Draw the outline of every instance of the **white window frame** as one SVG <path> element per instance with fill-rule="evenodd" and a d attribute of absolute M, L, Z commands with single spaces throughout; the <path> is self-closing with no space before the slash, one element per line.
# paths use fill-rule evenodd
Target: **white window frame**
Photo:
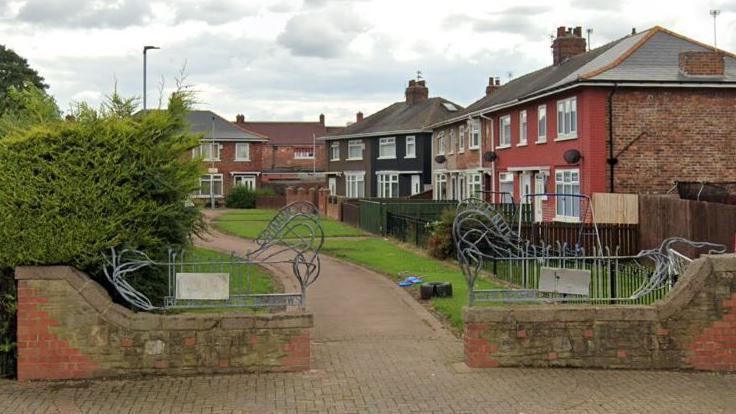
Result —
<path fill-rule="evenodd" d="M 345 181 L 346 197 L 351 198 L 365 198 L 365 175 L 364 171 L 359 173 L 345 173 Z"/>
<path fill-rule="evenodd" d="M 348 142 L 348 157 L 345 159 L 348 161 L 361 160 L 363 159 L 363 155 L 364 145 L 362 141 L 363 140 L 351 140 L 349 141 Z M 358 157 L 352 157 L 351 154 L 352 150 L 357 148 L 360 152 L 360 156 Z"/>
<path fill-rule="evenodd" d="M 472 174 L 467 174 L 467 196 L 470 197 L 483 199 L 483 187 L 482 174 L 478 173 Z"/>
<path fill-rule="evenodd" d="M 528 143 L 528 118 L 526 109 L 519 112 L 519 142 L 517 146 L 526 146 Z"/>
<path fill-rule="evenodd" d="M 447 197 L 447 174 L 441 173 L 436 175 L 435 183 L 435 187 L 433 197 L 436 200 L 445 200 Z M 445 198 L 442 198 L 442 193 L 441 189 L 444 187 Z"/>
<path fill-rule="evenodd" d="M 385 137 L 379 139 L 379 151 L 377 159 L 396 159 L 396 137 Z M 386 150 L 390 153 L 385 154 Z"/>
<path fill-rule="evenodd" d="M 456 140 L 455 131 L 454 127 L 449 130 L 449 149 L 448 153 L 450 154 L 454 154 L 456 145 Z"/>
<path fill-rule="evenodd" d="M 445 155 L 445 131 L 441 131 L 438 133 L 437 146 L 437 155 Z"/>
<path fill-rule="evenodd" d="M 546 108 L 546 104 L 538 106 L 537 114 L 538 116 L 537 119 L 537 137 L 536 144 L 547 143 L 547 127 Z M 543 125 L 543 128 L 539 127 Z"/>
<path fill-rule="evenodd" d="M 209 146 L 211 149 L 208 154 L 216 154 L 216 156 L 210 157 L 202 157 L 202 161 L 220 161 L 220 153 L 221 145 L 216 142 L 203 142 L 196 148 L 192 150 L 193 156 L 195 159 L 203 154 L 207 153 L 203 151 L 204 148 Z"/>
<path fill-rule="evenodd" d="M 219 188 L 219 195 L 217 194 L 214 195 L 215 198 L 221 198 L 224 196 L 223 189 L 223 185 L 224 181 L 222 172 L 217 174 L 204 174 L 200 176 L 199 187 L 195 193 L 195 197 L 200 198 L 209 198 L 212 196 L 208 193 L 202 193 L 202 183 L 206 182 L 217 185 Z M 217 193 L 217 191 L 214 192 Z"/>
<path fill-rule="evenodd" d="M 405 157 L 403 158 L 416 158 L 416 137 L 414 136 L 407 136 L 405 139 Z"/>
<path fill-rule="evenodd" d="M 421 193 L 422 191 L 422 182 L 421 175 L 417 174 L 414 174 L 410 176 L 410 181 L 411 187 L 410 191 L 411 195 L 415 195 Z"/>
<path fill-rule="evenodd" d="M 392 198 L 399 197 L 399 175 L 396 173 L 381 173 L 377 174 L 378 194 L 378 198 Z"/>
<path fill-rule="evenodd" d="M 256 190 L 257 186 L 257 176 L 250 174 L 233 174 L 233 187 L 236 187 L 240 185 L 244 186 L 253 190 Z M 248 187 L 244 182 L 252 182 L 252 187 Z"/>
<path fill-rule="evenodd" d="M 250 143 L 236 143 L 235 146 L 235 161 L 251 161 L 250 152 Z M 240 149 L 242 148 L 246 148 L 246 157 L 240 157 Z"/>
<path fill-rule="evenodd" d="M 503 192 L 502 190 L 503 184 L 511 184 L 511 190 L 509 193 L 511 198 L 510 200 L 502 198 L 506 195 L 502 194 L 497 195 L 501 203 L 512 203 L 514 199 L 513 200 L 514 194 L 514 187 L 515 175 L 510 172 L 500 172 L 499 175 L 499 192 Z"/>
<path fill-rule="evenodd" d="M 294 159 L 303 160 L 311 160 L 315 158 L 315 146 L 301 146 L 294 148 Z"/>
<path fill-rule="evenodd" d="M 340 153 L 339 142 L 335 142 L 331 143 L 330 148 L 331 154 L 330 161 L 339 161 L 340 159 Z"/>
<path fill-rule="evenodd" d="M 469 144 L 467 149 L 475 150 L 480 148 L 480 139 L 481 141 L 480 132 L 480 120 L 475 118 L 470 121 L 470 125 L 471 131 Z"/>
<path fill-rule="evenodd" d="M 576 97 L 569 98 L 557 101 L 557 136 L 556 141 L 562 140 L 575 139 L 577 138 L 577 110 Z"/>
<path fill-rule="evenodd" d="M 499 118 L 499 144 L 497 148 L 507 148 L 511 147 L 511 115 L 506 115 Z"/>
<path fill-rule="evenodd" d="M 463 153 L 465 149 L 465 125 L 460 125 L 459 127 L 458 140 L 458 151 L 459 153 Z"/>
<path fill-rule="evenodd" d="M 581 178 L 579 169 L 555 169 L 555 193 L 560 194 L 581 194 Z M 566 197 L 557 195 L 555 203 L 555 221 L 580 222 L 580 217 L 581 209 L 579 204 L 577 204 L 577 215 L 574 215 L 575 211 L 575 204 L 580 202 L 579 197 Z M 562 212 L 560 212 L 560 204 L 562 201 Z M 574 178 L 578 179 L 575 182 Z"/>

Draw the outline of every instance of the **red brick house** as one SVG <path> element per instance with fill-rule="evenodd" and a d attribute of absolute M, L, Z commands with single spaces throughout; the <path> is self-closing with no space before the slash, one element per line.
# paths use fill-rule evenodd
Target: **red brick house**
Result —
<path fill-rule="evenodd" d="M 199 190 L 193 197 L 208 200 L 214 199 L 216 204 L 221 204 L 221 199 L 233 188 L 239 184 L 254 189 L 261 186 L 260 179 L 263 168 L 263 155 L 267 148 L 268 138 L 260 134 L 246 130 L 237 126 L 209 110 L 191 110 L 187 116 L 191 132 L 203 135 L 200 146 L 192 151 L 192 156 L 201 158 L 203 163 L 207 169 L 207 173 L 201 177 Z"/>
<path fill-rule="evenodd" d="M 264 146 L 262 154 L 262 172 L 261 179 L 263 183 L 302 184 L 323 184 L 325 180 L 325 172 L 327 164 L 325 143 L 315 139 L 329 132 L 341 129 L 341 127 L 331 127 L 325 125 L 325 116 L 321 114 L 318 122 L 299 122 L 247 121 L 244 115 L 240 114 L 236 116 L 235 125 L 269 138 L 268 145 Z"/>
<path fill-rule="evenodd" d="M 544 196 L 524 197 L 525 194 L 559 193 L 591 195 L 600 192 L 641 193 L 666 193 L 678 181 L 736 182 L 736 56 L 659 27 L 632 34 L 587 52 L 581 28 L 559 27 L 552 45 L 553 64 L 502 85 L 492 78 L 486 90 L 486 95 L 452 118 L 433 125 L 433 185 L 435 199 L 463 198 L 476 193 L 499 203 L 507 192 L 516 202 L 532 202 L 536 220 L 578 221 L 585 210 L 579 198 Z"/>

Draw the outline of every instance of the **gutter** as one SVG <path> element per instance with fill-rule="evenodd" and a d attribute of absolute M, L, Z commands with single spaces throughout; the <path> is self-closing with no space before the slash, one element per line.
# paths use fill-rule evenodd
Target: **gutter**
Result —
<path fill-rule="evenodd" d="M 433 129 L 429 128 L 425 128 L 421 129 L 402 130 L 388 131 L 384 131 L 364 133 L 360 133 L 344 135 L 323 136 L 316 139 L 319 141 L 327 141 L 336 140 L 353 139 L 375 137 L 383 136 L 402 135 L 408 134 L 431 133 Z"/>

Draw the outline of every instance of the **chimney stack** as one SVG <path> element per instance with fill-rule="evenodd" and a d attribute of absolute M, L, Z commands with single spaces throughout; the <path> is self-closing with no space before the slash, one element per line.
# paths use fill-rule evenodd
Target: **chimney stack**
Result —
<path fill-rule="evenodd" d="M 241 125 L 245 123 L 245 118 L 243 114 L 237 114 L 235 123 Z"/>
<path fill-rule="evenodd" d="M 320 124 L 323 126 L 325 125 L 325 116 L 324 114 L 320 114 L 319 119 Z"/>
<path fill-rule="evenodd" d="M 364 114 L 361 112 L 357 112 L 356 115 L 356 123 L 362 122 L 364 118 Z"/>
<path fill-rule="evenodd" d="M 425 80 L 410 80 L 405 92 L 406 102 L 409 106 L 410 105 L 423 102 L 428 100 L 428 89 Z"/>
<path fill-rule="evenodd" d="M 554 65 L 558 65 L 573 57 L 586 51 L 586 41 L 582 34 L 582 27 L 578 26 L 574 28 L 567 28 L 564 26 L 557 27 L 557 36 L 553 41 L 551 48 L 553 53 L 553 61 Z"/>
<path fill-rule="evenodd" d="M 491 95 L 494 91 L 500 87 L 500 78 L 498 77 L 489 77 L 489 82 L 487 87 L 486 88 L 486 96 L 487 96 Z"/>

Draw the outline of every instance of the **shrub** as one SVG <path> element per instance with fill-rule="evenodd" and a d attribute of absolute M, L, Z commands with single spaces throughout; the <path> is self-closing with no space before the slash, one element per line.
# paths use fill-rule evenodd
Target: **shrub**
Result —
<path fill-rule="evenodd" d="M 431 224 L 431 231 L 427 241 L 427 245 L 428 253 L 433 257 L 443 260 L 455 256 L 455 247 L 452 234 L 452 228 L 454 220 L 457 214 L 455 209 L 445 209 L 441 214 L 438 220 Z"/>
<path fill-rule="evenodd" d="M 171 96 L 168 110 L 151 111 L 133 116 L 133 104 L 115 95 L 98 111 L 81 104 L 72 119 L 41 123 L 22 131 L 14 131 L 0 141 L 0 188 L 4 189 L 0 203 L 0 267 L 12 268 L 22 265 L 69 264 L 99 277 L 104 258 L 103 253 L 114 247 L 123 246 L 144 251 L 153 257 L 159 257 L 167 248 L 188 245 L 191 234 L 201 231 L 204 225 L 199 211 L 185 203 L 198 186 L 200 163 L 184 155 L 198 144 L 198 137 L 187 132 L 185 116 L 189 100 L 185 93 L 177 92 Z M 164 291 L 167 281 L 165 272 L 152 272 L 134 279 L 146 294 L 155 297 Z"/>
<path fill-rule="evenodd" d="M 252 190 L 242 186 L 237 186 L 231 190 L 225 199 L 225 204 L 228 208 L 251 209 L 256 208 L 256 201 L 257 197 L 272 196 L 276 195 L 275 191 L 269 188 Z"/>

